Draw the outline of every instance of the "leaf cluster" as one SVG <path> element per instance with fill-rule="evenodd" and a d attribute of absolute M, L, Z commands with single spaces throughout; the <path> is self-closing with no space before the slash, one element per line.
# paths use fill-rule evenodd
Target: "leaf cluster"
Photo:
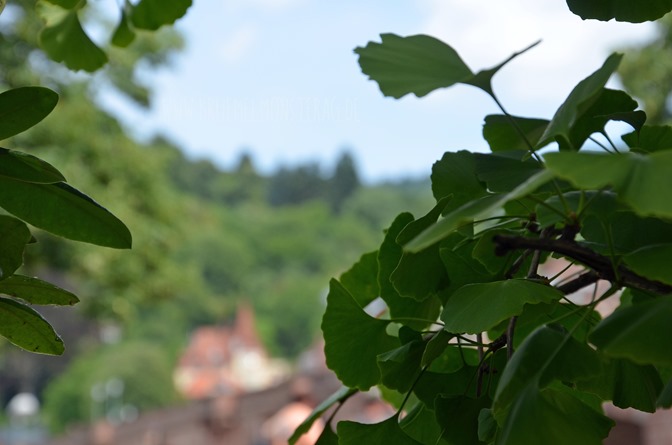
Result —
<path fill-rule="evenodd" d="M 458 83 L 475 87 L 493 98 L 502 113 L 485 117 L 483 134 L 491 153 L 448 152 L 433 166 L 431 180 L 436 206 L 420 218 L 403 212 L 391 223 L 378 250 L 366 254 L 342 276 L 331 281 L 322 327 L 327 363 L 345 386 L 326 403 L 338 407 L 354 392 L 380 387 L 383 394 L 400 393 L 389 400 L 399 409 L 394 416 L 372 426 L 346 421 L 327 426 L 318 443 L 498 444 L 601 444 L 614 424 L 602 411 L 603 401 L 648 412 L 671 405 L 672 369 L 669 352 L 672 280 L 668 265 L 672 255 L 672 204 L 661 191 L 671 189 L 672 145 L 668 137 L 672 127 L 646 126 L 646 115 L 626 92 L 605 88 L 621 61 L 621 54 L 612 54 L 601 67 L 579 83 L 550 119 L 509 115 L 494 92 L 492 80 L 497 72 L 531 46 L 492 68 L 473 72 L 452 47 L 430 36 L 382 34 L 381 40 L 356 49 L 362 71 L 377 83 L 384 95 L 399 98 L 411 93 L 419 97 Z M 570 9 L 584 18 L 641 21 L 655 19 L 672 9 L 670 2 L 568 1 Z M 633 129 L 616 145 L 605 127 L 612 121 L 626 122 Z M 561 259 L 569 266 L 553 276 L 544 276 L 541 264 L 548 259 Z M 617 309 L 602 319 L 597 304 L 620 296 Z M 314 421 L 314 415 L 298 428 L 289 443 L 295 443 Z M 315 415 L 325 412 L 327 406 L 320 406 Z"/>
<path fill-rule="evenodd" d="M 50 164 L 34 156 L 15 150 L 0 148 L 0 207 L 4 211 L 0 218 L 0 230 L 3 247 L 0 251 L 0 292 L 7 297 L 0 297 L 0 334 L 16 345 L 33 352 L 48 354 L 61 354 L 64 350 L 63 342 L 50 325 L 29 305 L 72 305 L 78 302 L 77 297 L 71 293 L 47 282 L 15 273 L 23 263 L 24 251 L 27 245 L 36 241 L 31 234 L 28 224 L 62 237 L 83 242 L 120 249 L 130 248 L 132 241 L 128 228 L 115 216 L 91 198 L 68 184 L 63 174 Z M 24 87 L 10 90 L 0 94 L 0 114 L 3 118 L 0 127 L 0 139 L 5 139 L 22 132 L 38 123 L 55 108 L 59 96 L 51 90 L 41 87 Z"/>
<path fill-rule="evenodd" d="M 37 11 L 43 19 L 45 24 L 39 35 L 40 46 L 52 60 L 63 63 L 72 70 L 96 71 L 107 63 L 109 57 L 104 50 L 93 41 L 82 25 L 83 18 L 87 15 L 88 0 L 41 0 L 36 4 Z M 108 42 L 115 47 L 126 48 L 135 40 L 138 31 L 155 31 L 165 25 L 172 24 L 184 15 L 192 4 L 192 0 L 176 0 L 168 2 L 157 0 L 139 0 L 135 2 L 124 0 L 119 7 L 119 19 Z"/>

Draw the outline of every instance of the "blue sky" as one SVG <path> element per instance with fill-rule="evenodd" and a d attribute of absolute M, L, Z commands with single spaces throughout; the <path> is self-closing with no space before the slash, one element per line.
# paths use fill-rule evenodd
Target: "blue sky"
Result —
<path fill-rule="evenodd" d="M 383 97 L 376 85 L 360 73 L 353 49 L 389 31 L 401 35 L 429 33 L 452 45 L 473 70 L 490 67 L 540 38 L 543 44 L 514 61 L 495 77 L 495 89 L 509 111 L 519 115 L 549 118 L 576 83 L 599 67 L 610 51 L 633 41 L 641 41 L 651 34 L 651 25 L 583 22 L 568 11 L 563 0 L 478 0 L 356 1 L 324 2 L 302 0 L 196 0 L 187 15 L 177 25 L 187 37 L 187 50 L 175 60 L 174 68 L 150 77 L 156 92 L 153 110 L 147 115 L 114 103 L 129 125 L 140 136 L 164 132 L 195 158 L 210 158 L 223 167 L 231 166 L 244 148 L 252 153 L 257 166 L 266 172 L 278 165 L 316 160 L 328 168 L 343 148 L 353 151 L 363 176 L 370 181 L 413 175 L 428 175 L 432 164 L 444 151 L 486 149 L 480 133 L 483 116 L 497 111 L 490 99 L 474 88 L 459 86 L 433 93 L 422 99 L 407 97 L 399 101 Z"/>

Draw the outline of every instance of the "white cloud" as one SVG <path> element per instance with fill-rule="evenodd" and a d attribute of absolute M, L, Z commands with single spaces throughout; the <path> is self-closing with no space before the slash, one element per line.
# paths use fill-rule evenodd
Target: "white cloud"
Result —
<path fill-rule="evenodd" d="M 599 68 L 610 52 L 652 36 L 653 24 L 636 25 L 612 22 L 583 21 L 569 11 L 564 1 L 519 0 L 506 2 L 489 0 L 426 0 L 423 6 L 428 17 L 421 31 L 441 39 L 455 48 L 474 71 L 496 65 L 513 53 L 540 39 L 542 44 L 516 60 L 497 75 L 495 87 L 496 91 L 527 101 L 542 100 L 562 101 L 577 82 Z"/>
<path fill-rule="evenodd" d="M 232 64 L 238 62 L 248 53 L 252 50 L 255 44 L 259 39 L 261 33 L 257 25 L 247 24 L 238 27 L 223 40 L 218 46 L 217 53 L 220 59 L 227 63 Z"/>

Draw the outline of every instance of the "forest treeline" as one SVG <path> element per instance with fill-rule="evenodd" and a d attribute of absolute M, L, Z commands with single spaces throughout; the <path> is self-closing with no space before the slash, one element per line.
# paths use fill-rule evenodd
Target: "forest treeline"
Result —
<path fill-rule="evenodd" d="M 99 106 L 98 91 L 115 91 L 142 106 L 149 106 L 152 89 L 138 80 L 137 61 L 145 60 L 144 66 L 162 66 L 182 47 L 181 37 L 171 30 L 152 35 L 138 35 L 135 44 L 123 51 L 109 50 L 110 65 L 95 77 L 76 76 L 47 60 L 36 47 L 38 18 L 22 11 L 33 6 L 29 1 L 17 1 L 4 12 L 18 19 L 0 33 L 3 68 L 0 72 L 0 90 L 29 85 L 46 85 L 58 92 L 61 100 L 53 114 L 31 130 L 2 143 L 8 148 L 15 148 L 39 156 L 56 166 L 74 186 L 96 199 L 124 221 L 133 234 L 133 250 L 119 251 L 63 240 L 35 229 L 35 242 L 27 248 L 22 274 L 40 276 L 78 294 L 82 301 L 74 308 L 47 308 L 41 311 L 63 337 L 68 350 L 61 358 L 28 354 L 7 343 L 0 343 L 0 399 L 4 404 L 19 391 L 34 391 L 43 403 L 45 418 L 56 432 L 73 423 L 89 421 L 96 411 L 90 394 L 93 387 L 114 377 L 125 381 L 124 401 L 140 409 L 166 405 L 180 400 L 173 388 L 172 373 L 176 359 L 196 326 L 231 323 L 238 303 L 245 300 L 253 305 L 262 339 L 272 355 L 293 359 L 317 338 L 328 278 L 338 275 L 364 251 L 373 249 L 381 241 L 386 223 L 401 209 L 417 209 L 418 215 L 431 206 L 431 190 L 425 181 L 408 180 L 371 185 L 362 182 L 353 154 L 345 149 L 328 167 L 311 161 L 300 165 L 283 165 L 269 173 L 258 172 L 252 152 L 241 150 L 237 164 L 225 169 L 208 160 L 191 159 L 163 136 L 143 144 L 130 137 L 119 120 Z M 239 147 L 219 146 L 220 141 L 212 141 L 213 149 L 238 151 Z"/>

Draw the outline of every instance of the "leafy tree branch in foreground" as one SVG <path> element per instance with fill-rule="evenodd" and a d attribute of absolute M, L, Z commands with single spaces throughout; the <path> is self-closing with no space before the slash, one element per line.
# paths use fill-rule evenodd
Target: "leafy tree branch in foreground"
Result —
<path fill-rule="evenodd" d="M 318 444 L 394 443 L 399 444 L 492 444 L 503 445 L 550 444 L 600 444 L 614 424 L 602 411 L 603 401 L 648 412 L 672 406 L 672 357 L 670 353 L 672 306 L 672 204 L 664 191 L 672 189 L 672 143 L 667 142 L 672 127 L 646 126 L 646 115 L 627 93 L 604 87 L 621 62 L 622 54 L 612 54 L 603 65 L 577 85 L 550 120 L 509 115 L 493 90 L 492 77 L 531 46 L 492 68 L 474 72 L 452 47 L 430 36 L 382 34 L 381 40 L 356 49 L 362 71 L 377 83 L 384 95 L 399 98 L 411 93 L 420 98 L 437 89 L 465 83 L 490 95 L 502 112 L 485 118 L 483 133 L 492 153 L 448 152 L 433 166 L 431 180 L 436 206 L 421 218 L 403 212 L 391 223 L 378 250 L 366 254 L 344 274 L 332 280 L 322 323 L 327 363 L 345 385 L 298 428 L 289 443 L 294 443 L 319 416 L 342 405 L 355 392 L 376 388 L 398 411 L 393 417 L 372 426 L 344 420 L 333 426 L 329 420 Z M 602 19 L 614 18 L 595 13 L 606 4 L 619 20 L 641 21 L 660 17 L 659 2 L 626 7 L 623 2 L 568 2 L 571 9 Z M 549 258 L 563 258 L 569 266 L 553 277 L 541 276 L 540 265 Z M 633 129 L 616 144 L 605 128 L 610 121 L 626 122 Z M 603 301 L 621 298 L 616 310 L 603 319 L 596 307 Z M 387 309 L 374 318 L 366 308 L 380 298 Z M 592 296 L 587 299 L 572 298 L 579 290 Z"/>

